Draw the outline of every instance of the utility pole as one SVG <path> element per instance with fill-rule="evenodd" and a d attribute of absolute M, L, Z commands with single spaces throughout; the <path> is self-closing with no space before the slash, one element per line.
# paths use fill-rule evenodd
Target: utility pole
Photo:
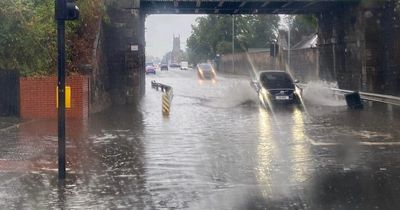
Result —
<path fill-rule="evenodd" d="M 58 80 L 57 84 L 58 90 L 58 146 L 58 165 L 59 179 L 65 179 L 66 174 L 65 159 L 65 100 L 65 20 L 57 20 L 57 35 L 58 57 L 58 65 L 57 63 L 58 71 Z"/>
<path fill-rule="evenodd" d="M 290 52 L 291 48 L 291 44 L 290 46 L 291 40 L 290 42 L 291 38 L 291 32 L 290 34 L 291 25 L 291 19 L 289 19 L 288 30 L 288 67 L 290 72 L 290 70 L 291 66 L 290 68 L 291 62 L 291 57 L 289 56 L 291 56 Z"/>
<path fill-rule="evenodd" d="M 57 21 L 57 49 L 58 53 L 57 62 L 57 74 L 58 78 L 57 80 L 58 102 L 58 175 L 59 179 L 64 180 L 66 177 L 66 167 L 65 152 L 66 148 L 65 135 L 65 20 L 73 20 L 78 19 L 79 15 L 79 10 L 75 3 L 75 2 L 67 0 L 57 0 L 56 3 L 55 13 L 55 17 Z"/>
<path fill-rule="evenodd" d="M 234 59 L 235 55 L 235 17 L 236 16 L 232 15 L 232 63 L 233 73 L 235 73 L 235 57 Z"/>

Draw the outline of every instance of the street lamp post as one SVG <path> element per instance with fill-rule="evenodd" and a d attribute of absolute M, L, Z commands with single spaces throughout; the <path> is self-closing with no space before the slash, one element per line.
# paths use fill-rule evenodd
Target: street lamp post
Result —
<path fill-rule="evenodd" d="M 289 18 L 288 31 L 288 67 L 290 71 L 291 60 L 291 56 L 290 58 L 291 54 L 290 55 L 291 48 L 291 44 L 290 46 L 291 40 L 290 42 L 291 36 L 290 30 L 291 26 L 291 21 Z"/>
<path fill-rule="evenodd" d="M 235 55 L 235 38 L 234 40 L 235 34 L 235 17 L 236 16 L 232 15 L 232 65 L 233 73 L 235 73 L 235 57 L 234 59 Z"/>

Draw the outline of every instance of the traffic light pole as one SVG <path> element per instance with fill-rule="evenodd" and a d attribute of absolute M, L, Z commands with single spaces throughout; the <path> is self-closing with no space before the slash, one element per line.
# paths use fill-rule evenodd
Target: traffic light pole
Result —
<path fill-rule="evenodd" d="M 55 17 L 57 21 L 57 41 L 58 55 L 57 66 L 58 78 L 57 82 L 58 100 L 58 175 L 60 180 L 64 180 L 66 177 L 66 156 L 65 119 L 65 20 L 77 20 L 79 17 L 79 9 L 76 5 L 75 0 L 56 0 L 55 11 Z"/>
<path fill-rule="evenodd" d="M 57 84 L 58 90 L 58 146 L 58 173 L 59 179 L 65 179 L 66 175 L 66 167 L 65 152 L 66 148 L 65 133 L 65 20 L 57 19 L 57 36 L 58 56 L 58 60 L 57 64 L 58 68 L 58 80 Z"/>

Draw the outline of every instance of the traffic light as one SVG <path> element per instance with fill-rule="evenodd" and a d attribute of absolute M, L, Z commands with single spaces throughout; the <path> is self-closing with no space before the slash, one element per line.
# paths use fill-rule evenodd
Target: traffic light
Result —
<path fill-rule="evenodd" d="M 79 9 L 76 4 L 75 0 L 56 0 L 56 19 L 59 20 L 75 20 L 79 18 Z"/>
<path fill-rule="evenodd" d="M 75 1 L 71 0 L 73 1 L 68 1 L 67 4 L 66 9 L 67 7 L 67 14 L 65 20 L 75 20 L 79 18 L 79 9 L 75 2 Z"/>

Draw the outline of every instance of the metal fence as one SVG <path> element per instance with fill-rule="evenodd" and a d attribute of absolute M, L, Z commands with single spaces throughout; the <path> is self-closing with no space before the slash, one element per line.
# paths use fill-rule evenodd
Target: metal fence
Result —
<path fill-rule="evenodd" d="M 0 69 L 0 116 L 18 116 L 19 114 L 19 72 L 15 70 L 4 70 Z"/>

